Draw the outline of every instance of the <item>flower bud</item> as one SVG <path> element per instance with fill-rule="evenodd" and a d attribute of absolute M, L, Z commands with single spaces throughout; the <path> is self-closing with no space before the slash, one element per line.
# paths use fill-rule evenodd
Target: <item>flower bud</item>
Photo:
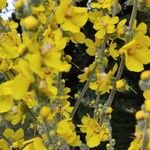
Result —
<path fill-rule="evenodd" d="M 49 133 L 50 137 L 52 137 L 56 135 L 56 132 L 53 130 L 52 129 Z"/>
<path fill-rule="evenodd" d="M 50 108 L 46 106 L 43 106 L 40 111 L 40 114 L 43 118 L 44 119 L 48 117 L 48 116 L 51 112 Z"/>
<path fill-rule="evenodd" d="M 139 120 L 143 119 L 144 117 L 144 112 L 145 111 L 142 110 L 138 111 L 135 115 L 136 119 Z"/>
<path fill-rule="evenodd" d="M 146 80 L 150 79 L 150 70 L 148 70 L 141 73 L 141 80 L 145 81 Z"/>
<path fill-rule="evenodd" d="M 150 100 L 146 100 L 145 103 L 145 111 L 150 112 Z"/>
<path fill-rule="evenodd" d="M 105 113 L 110 114 L 112 113 L 113 109 L 111 107 L 107 107 Z"/>
<path fill-rule="evenodd" d="M 37 29 L 38 24 L 38 20 L 33 16 L 32 15 L 25 18 L 22 20 L 22 24 L 25 30 L 33 31 L 33 30 Z"/>
<path fill-rule="evenodd" d="M 15 4 L 15 9 L 18 11 L 20 11 L 23 7 L 24 4 L 22 0 L 18 0 Z"/>
<path fill-rule="evenodd" d="M 116 83 L 116 88 L 117 90 L 121 90 L 125 89 L 125 86 L 126 84 L 124 80 L 118 80 Z"/>

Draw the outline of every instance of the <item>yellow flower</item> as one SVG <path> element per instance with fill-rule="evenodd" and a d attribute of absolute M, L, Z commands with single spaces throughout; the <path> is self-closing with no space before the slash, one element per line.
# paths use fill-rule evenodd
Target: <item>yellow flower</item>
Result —
<path fill-rule="evenodd" d="M 129 146 L 128 150 L 140 150 L 141 144 L 142 144 L 142 140 L 137 138 L 135 138 L 130 144 L 130 148 Z"/>
<path fill-rule="evenodd" d="M 69 145 L 74 146 L 80 146 L 81 144 L 80 137 L 76 135 L 75 128 L 74 124 L 72 123 L 70 119 L 63 119 L 65 120 L 60 120 L 62 121 L 58 122 L 57 126 L 57 130 L 58 136 L 59 134 L 61 138 L 62 137 Z"/>
<path fill-rule="evenodd" d="M 73 109 L 74 108 L 70 106 L 70 102 L 68 101 L 67 101 L 63 108 L 61 109 L 61 113 L 67 120 L 70 116 L 70 112 L 71 113 Z"/>
<path fill-rule="evenodd" d="M 39 87 L 40 91 L 41 91 L 46 94 L 52 99 L 54 99 L 57 94 L 58 91 L 56 85 L 55 87 L 56 84 L 54 80 L 53 81 L 54 76 L 51 74 L 49 75 L 47 75 L 44 80 L 43 78 L 40 82 Z"/>
<path fill-rule="evenodd" d="M 125 54 L 125 63 L 128 70 L 138 72 L 142 71 L 144 69 L 143 65 L 146 64 L 150 63 L 150 48 L 149 50 L 150 42 L 150 38 L 147 36 L 141 34 L 137 34 L 139 35 L 135 36 L 133 40 L 127 44 L 125 45 L 119 50 L 120 54 Z"/>
<path fill-rule="evenodd" d="M 125 25 L 127 21 L 127 19 L 124 19 L 122 20 L 117 24 L 116 31 L 118 38 L 123 39 L 121 40 L 125 40 Z"/>
<path fill-rule="evenodd" d="M 14 105 L 11 110 L 12 111 L 10 111 L 5 114 L 5 118 L 10 122 L 11 122 L 12 125 L 15 125 L 19 123 L 19 122 L 24 123 L 24 120 L 26 117 L 23 106 L 22 106 L 18 104 L 19 105 Z"/>
<path fill-rule="evenodd" d="M 123 89 L 125 87 L 125 83 L 124 80 L 118 80 L 116 83 L 116 88 L 119 90 Z"/>
<path fill-rule="evenodd" d="M 42 68 L 41 69 L 42 63 L 42 58 L 39 51 L 32 53 L 27 53 L 25 57 L 25 59 L 28 61 L 29 65 L 28 63 L 30 70 L 34 73 L 35 73 L 41 77 L 42 79 L 43 75 Z"/>
<path fill-rule="evenodd" d="M 24 139 L 24 132 L 22 128 L 18 129 L 16 132 L 9 128 L 5 129 L 5 131 L 3 133 L 3 135 L 11 141 L 12 145 L 13 148 L 17 148 L 21 149 L 23 145 Z"/>
<path fill-rule="evenodd" d="M 0 149 L 3 150 L 11 150 L 8 144 L 4 139 L 0 139 Z"/>
<path fill-rule="evenodd" d="M 0 113 L 4 113 L 10 111 L 12 108 L 13 104 L 13 100 L 11 96 L 2 96 L 4 95 L 0 96 Z M 5 90 L 7 90 L 6 88 Z"/>
<path fill-rule="evenodd" d="M 129 86 L 128 85 L 124 79 L 121 79 L 117 81 L 116 84 L 116 89 L 121 92 L 125 90 L 129 90 Z"/>
<path fill-rule="evenodd" d="M 109 131 L 105 124 L 103 122 L 102 126 L 99 125 L 97 121 L 92 118 L 85 116 L 84 116 L 81 121 L 82 121 L 82 124 L 84 125 L 79 125 L 80 129 L 82 133 L 86 133 L 86 138 L 87 144 L 90 148 L 95 147 L 99 145 L 101 141 L 107 141 L 110 135 Z"/>
<path fill-rule="evenodd" d="M 85 41 L 85 37 L 84 33 L 80 32 L 76 32 L 78 33 L 72 33 L 71 37 L 70 38 L 73 43 L 79 43 L 83 44 Z"/>
<path fill-rule="evenodd" d="M 40 115 L 41 115 L 43 119 L 47 118 L 48 116 L 51 112 L 50 108 L 46 106 L 43 106 L 40 111 Z"/>
<path fill-rule="evenodd" d="M 97 39 L 96 38 L 94 43 L 91 39 L 87 38 L 85 41 L 85 44 L 88 48 L 86 50 L 87 53 L 92 56 L 95 56 L 96 52 L 97 52 L 98 48 L 99 47 L 101 43 L 100 40 Z"/>
<path fill-rule="evenodd" d="M 29 80 L 22 75 L 21 74 L 17 75 L 12 81 L 13 81 L 13 84 L 11 88 L 12 90 L 12 97 L 17 100 L 24 98 L 25 95 L 28 90 L 29 86 L 31 82 L 31 80 Z"/>
<path fill-rule="evenodd" d="M 34 138 L 26 141 L 22 144 L 26 145 L 24 149 L 23 147 L 23 150 L 47 150 L 47 149 L 43 143 L 43 142 L 42 138 L 38 137 L 36 137 Z"/>
<path fill-rule="evenodd" d="M 119 55 L 119 51 L 117 49 L 116 51 L 117 44 L 115 43 L 111 43 L 109 46 L 109 52 L 112 57 L 116 60 Z"/>
<path fill-rule="evenodd" d="M 20 38 L 16 30 L 13 30 L 7 33 L 8 34 L 3 34 L 1 35 L 0 44 L 0 58 L 6 59 L 17 58 L 19 56 L 19 52 L 18 50 L 21 43 L 21 42 Z"/>
<path fill-rule="evenodd" d="M 79 75 L 78 74 L 78 78 L 80 79 L 80 83 L 81 81 L 82 83 L 86 81 L 89 77 L 91 73 L 91 72 L 93 69 L 95 64 L 94 63 L 90 65 L 88 66 L 90 67 L 86 67 L 84 70 L 84 73 Z"/>
<path fill-rule="evenodd" d="M 23 21 L 21 22 L 23 27 L 24 27 L 25 31 L 26 30 L 32 31 L 37 29 L 38 25 L 38 20 L 33 16 L 29 16 L 27 17 L 21 20 Z"/>
<path fill-rule="evenodd" d="M 38 14 L 36 13 L 41 12 L 45 11 L 45 7 L 41 4 L 38 6 L 31 6 L 31 9 L 33 14 Z"/>
<path fill-rule="evenodd" d="M 59 29 L 55 30 L 57 31 L 52 31 L 49 27 L 44 33 L 43 36 L 45 37 L 44 39 L 44 43 L 41 49 L 41 54 L 43 55 L 51 51 L 57 50 L 58 51 L 63 50 L 65 47 L 68 41 L 69 40 L 65 37 L 63 37 L 63 32 Z"/>
<path fill-rule="evenodd" d="M 8 71 L 11 65 L 11 61 L 3 59 L 1 60 L 0 61 L 0 71 L 4 72 Z"/>
<path fill-rule="evenodd" d="M 12 30 L 8 33 L 11 34 L 9 33 L 14 34 L 13 32 L 16 32 L 16 28 L 18 27 L 18 23 L 15 22 L 11 20 L 7 20 L 4 22 L 4 26 L 5 25 L 10 29 Z M 18 38 L 16 37 L 10 37 L 16 39 Z M 18 41 L 17 41 L 17 42 L 21 43 Z M 15 44 L 17 44 L 16 42 Z M 18 34 L 18 33 L 17 32 L 17 34 Z M 19 36 L 19 38 L 20 38 L 20 37 Z"/>
<path fill-rule="evenodd" d="M 150 100 L 145 100 L 144 104 L 145 102 L 145 111 L 150 112 Z"/>
<path fill-rule="evenodd" d="M 34 91 L 28 91 L 23 98 L 23 100 L 28 107 L 31 108 L 32 108 L 37 105 L 37 102 L 35 98 L 36 98 L 35 93 Z"/>
<path fill-rule="evenodd" d="M 15 8 L 18 12 L 19 11 L 23 8 L 24 3 L 23 0 L 17 0 L 15 4 Z"/>
<path fill-rule="evenodd" d="M 109 92 L 112 88 L 112 79 L 117 69 L 117 65 L 114 65 L 113 69 L 108 72 L 107 74 L 105 73 L 98 73 L 97 76 L 96 81 L 93 81 L 91 82 L 89 87 L 93 90 L 95 90 L 101 93 L 102 94 L 109 93 Z"/>
<path fill-rule="evenodd" d="M 141 76 L 141 80 L 144 80 L 142 81 L 150 79 L 150 70 L 145 70 L 147 71 L 142 72 L 140 78 Z"/>
<path fill-rule="evenodd" d="M 7 1 L 5 0 L 0 0 L 0 10 L 6 7 L 6 5 Z"/>
<path fill-rule="evenodd" d="M 146 7 L 150 8 L 150 0 L 146 0 Z"/>
<path fill-rule="evenodd" d="M 66 60 L 62 61 L 61 58 L 62 54 L 59 52 L 55 50 L 56 51 L 51 51 L 45 55 L 44 60 L 45 65 L 46 65 L 51 68 L 55 70 L 57 72 L 68 72 L 70 69 L 71 67 L 72 66 L 65 61 Z"/>
<path fill-rule="evenodd" d="M 94 23 L 97 19 L 98 17 L 102 16 L 102 12 L 98 11 L 89 11 L 88 16 L 90 21 L 94 24 Z"/>
<path fill-rule="evenodd" d="M 150 89 L 148 89 L 144 91 L 143 95 L 145 99 L 150 99 Z"/>
<path fill-rule="evenodd" d="M 146 34 L 147 30 L 147 25 L 143 22 L 141 23 L 137 26 L 135 30 L 136 32 L 136 34 Z"/>
<path fill-rule="evenodd" d="M 145 111 L 141 110 L 135 113 L 137 114 L 135 116 L 137 120 L 143 119 L 144 117 L 144 112 Z"/>
<path fill-rule="evenodd" d="M 90 7 L 91 5 L 91 8 L 98 8 L 107 9 L 105 8 L 109 9 L 111 8 L 111 7 L 115 2 L 115 0 L 97 0 L 97 3 L 91 3 Z"/>
<path fill-rule="evenodd" d="M 55 108 L 53 111 L 50 107 L 51 106 L 42 106 L 42 108 L 40 110 L 38 119 L 42 124 L 44 120 L 46 123 L 52 123 L 53 122 L 55 117 L 57 113 L 61 113 L 60 112 L 59 108 Z"/>
<path fill-rule="evenodd" d="M 65 31 L 69 31 L 74 33 L 76 32 L 80 32 L 80 28 L 85 24 L 88 18 L 87 9 L 82 7 L 78 7 L 72 6 L 72 0 L 62 0 L 60 4 L 57 8 L 55 13 L 57 22 L 61 25 L 61 28 Z"/>
<path fill-rule="evenodd" d="M 116 31 L 115 26 L 115 25 L 119 20 L 119 18 L 117 17 L 103 16 L 101 17 L 99 17 L 94 23 L 94 25 L 93 28 L 99 31 L 95 34 L 95 37 L 99 39 L 103 39 L 106 34 L 106 33 L 111 34 L 115 32 Z"/>
<path fill-rule="evenodd" d="M 139 126 L 136 126 L 136 130 L 134 136 L 135 134 L 135 136 L 134 140 L 130 143 L 130 148 L 129 146 L 128 150 L 140 150 L 142 143 L 143 140 L 142 135 L 142 131 L 137 127 Z"/>

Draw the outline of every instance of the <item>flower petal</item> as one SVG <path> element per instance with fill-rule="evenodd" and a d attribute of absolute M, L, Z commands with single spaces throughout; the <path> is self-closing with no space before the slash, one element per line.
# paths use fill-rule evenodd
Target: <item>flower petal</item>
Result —
<path fill-rule="evenodd" d="M 126 66 L 128 70 L 138 72 L 142 71 L 144 68 L 143 69 L 143 64 L 141 63 L 135 58 L 131 56 L 128 56 L 127 54 L 125 61 Z"/>

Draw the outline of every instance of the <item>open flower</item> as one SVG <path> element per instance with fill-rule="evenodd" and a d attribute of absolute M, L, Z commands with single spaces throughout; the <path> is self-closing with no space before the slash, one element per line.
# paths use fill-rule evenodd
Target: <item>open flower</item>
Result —
<path fill-rule="evenodd" d="M 24 139 L 24 132 L 22 128 L 21 128 L 16 131 L 11 130 L 13 129 L 8 128 L 4 130 L 6 131 L 3 132 L 3 134 L 6 138 L 10 140 L 12 145 L 11 146 L 16 149 L 16 148 L 21 149 L 23 145 Z"/>
<path fill-rule="evenodd" d="M 60 24 L 62 29 L 65 31 L 69 31 L 74 33 L 76 32 L 80 32 L 80 28 L 85 24 L 88 18 L 87 9 L 82 7 L 76 7 L 72 6 L 72 0 L 62 0 L 60 4 L 56 10 L 56 17 L 57 23 L 59 23 Z"/>
<path fill-rule="evenodd" d="M 97 121 L 92 118 L 85 116 L 84 116 L 81 121 L 82 121 L 82 124 L 84 125 L 79 125 L 81 132 L 86 133 L 86 137 L 87 145 L 92 148 L 93 147 L 97 146 L 99 145 L 101 141 L 106 141 L 109 137 L 109 131 L 105 124 L 103 122 L 102 126 L 99 125 Z"/>
<path fill-rule="evenodd" d="M 97 81 L 93 81 L 91 82 L 89 87 L 93 90 L 100 92 L 102 94 L 109 93 L 112 88 L 112 80 L 114 75 L 117 70 L 118 65 L 117 67 L 117 65 L 118 64 L 114 65 L 113 69 L 108 72 L 109 73 L 102 73 L 104 72 L 100 73 L 97 73 L 96 80 Z"/>
<path fill-rule="evenodd" d="M 97 3 L 91 3 L 91 7 L 94 8 L 99 8 L 106 9 L 106 8 L 110 9 L 113 4 L 114 4 L 115 0 L 97 0 Z"/>
<path fill-rule="evenodd" d="M 137 34 L 139 35 L 135 36 L 133 40 L 127 44 L 122 47 L 119 51 L 120 51 L 120 54 L 125 54 L 125 63 L 128 70 L 138 72 L 142 71 L 144 69 L 143 65 L 146 64 L 150 63 L 150 48 L 149 50 L 150 43 L 150 39 L 149 37 L 142 34 Z"/>
<path fill-rule="evenodd" d="M 88 48 L 87 47 L 86 52 L 91 56 L 95 56 L 97 50 L 100 45 L 101 44 L 99 39 L 95 39 L 95 42 L 92 40 L 88 38 L 85 40 L 85 44 Z"/>
<path fill-rule="evenodd" d="M 0 10 L 1 10 L 6 7 L 6 2 L 8 1 L 4 0 L 1 0 L 0 3 Z"/>
<path fill-rule="evenodd" d="M 81 140 L 80 142 L 79 136 L 76 135 L 75 128 L 74 124 L 72 123 L 70 119 L 63 119 L 65 120 L 61 120 L 58 124 L 57 127 L 57 131 L 58 135 L 60 135 L 69 145 L 74 146 L 80 146 L 81 144 Z"/>
<path fill-rule="evenodd" d="M 30 149 L 35 150 L 41 149 L 42 150 L 47 150 L 44 144 L 43 143 L 43 139 L 39 137 L 34 137 L 36 138 L 33 138 L 24 142 L 23 145 L 24 143 L 25 148 L 22 149 L 25 150 L 32 150 Z"/>
<path fill-rule="evenodd" d="M 99 39 L 103 39 L 106 34 L 106 33 L 110 34 L 114 33 L 116 29 L 115 28 L 115 24 L 118 23 L 119 19 L 118 17 L 117 17 L 104 16 L 100 17 L 95 21 L 93 28 L 99 31 L 95 34 L 95 37 Z"/>

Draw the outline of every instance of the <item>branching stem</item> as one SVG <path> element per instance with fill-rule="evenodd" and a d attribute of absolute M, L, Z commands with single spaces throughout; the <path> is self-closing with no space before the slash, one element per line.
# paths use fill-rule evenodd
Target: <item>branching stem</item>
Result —
<path fill-rule="evenodd" d="M 96 69 L 98 65 L 98 61 L 97 63 L 96 61 L 92 71 L 91 72 L 91 73 L 86 83 L 83 88 L 83 89 L 80 94 L 78 99 L 77 100 L 73 110 L 71 114 L 71 118 L 73 119 L 76 112 L 81 102 L 81 101 L 83 98 L 87 90 L 92 79 Z"/>
<path fill-rule="evenodd" d="M 103 114 L 106 108 L 110 106 L 111 106 L 112 103 L 116 93 L 116 90 L 115 85 L 117 81 L 121 78 L 124 68 L 125 64 L 125 56 L 123 55 L 122 54 L 120 63 L 117 74 L 115 78 L 115 81 L 114 81 L 112 89 L 107 101 L 106 102 L 104 105 L 104 110 L 102 112 L 100 119 L 100 123 L 102 123 L 103 119 Z M 126 40 L 126 44 L 127 43 L 130 41 L 131 41 L 133 34 L 133 28 L 134 22 L 136 18 L 138 7 L 138 0 L 134 0 L 132 14 L 131 13 L 131 18 L 129 22 L 129 27 L 127 32 L 131 33 L 130 34 Z"/>

